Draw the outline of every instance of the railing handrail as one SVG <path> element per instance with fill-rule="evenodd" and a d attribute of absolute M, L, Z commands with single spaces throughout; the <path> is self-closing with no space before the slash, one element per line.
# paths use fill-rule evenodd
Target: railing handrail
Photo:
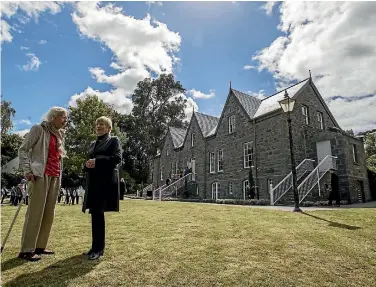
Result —
<path fill-rule="evenodd" d="M 292 172 L 291 172 L 285 176 L 271 191 L 271 192 L 275 192 L 273 191 L 278 188 L 288 177 L 292 176 Z M 306 161 L 310 161 L 315 162 L 315 160 L 311 159 L 304 159 L 296 168 L 296 170 L 302 166 Z"/>
<path fill-rule="evenodd" d="M 144 191 L 142 192 L 147 191 L 147 189 L 151 186 L 153 186 L 152 182 L 151 184 L 150 184 L 141 190 Z"/>
<path fill-rule="evenodd" d="M 191 175 L 193 174 L 191 173 L 188 174 L 184 176 L 178 180 L 167 186 L 159 192 L 161 192 L 161 193 L 168 188 L 169 188 L 174 185 L 175 185 L 182 180 Z"/>
<path fill-rule="evenodd" d="M 324 163 L 326 159 L 330 157 L 336 159 L 337 159 L 337 157 L 329 155 L 327 155 L 317 166 L 317 167 L 313 169 L 311 173 L 302 181 L 298 187 L 298 191 L 299 189 L 308 179 L 313 173 L 314 175 L 314 171 L 315 173 L 319 167 Z"/>

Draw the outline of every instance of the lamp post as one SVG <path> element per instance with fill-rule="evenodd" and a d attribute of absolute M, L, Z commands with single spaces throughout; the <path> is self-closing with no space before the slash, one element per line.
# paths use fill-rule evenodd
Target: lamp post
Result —
<path fill-rule="evenodd" d="M 292 136 L 291 119 L 290 114 L 294 108 L 295 100 L 290 98 L 288 95 L 287 91 L 285 90 L 284 100 L 279 101 L 280 106 L 282 107 L 283 111 L 287 113 L 287 120 L 289 132 L 290 150 L 291 161 L 291 165 L 293 181 L 294 204 L 294 208 L 293 212 L 300 212 L 302 211 L 299 206 L 299 199 L 297 187 L 297 180 L 295 163 L 293 147 L 293 140 Z"/>

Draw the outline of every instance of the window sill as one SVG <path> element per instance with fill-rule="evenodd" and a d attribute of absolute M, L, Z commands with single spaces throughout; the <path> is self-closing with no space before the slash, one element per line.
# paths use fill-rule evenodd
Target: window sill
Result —
<path fill-rule="evenodd" d="M 218 171 L 218 173 L 225 173 L 223 172 L 225 171 L 222 170 Z"/>

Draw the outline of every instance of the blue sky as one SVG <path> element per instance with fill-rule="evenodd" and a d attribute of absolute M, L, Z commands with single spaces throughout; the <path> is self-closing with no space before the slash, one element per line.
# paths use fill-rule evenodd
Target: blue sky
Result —
<path fill-rule="evenodd" d="M 310 68 L 314 75 L 325 75 L 314 80 L 341 126 L 359 131 L 376 126 L 376 122 L 369 113 L 375 106 L 376 84 L 363 78 L 376 76 L 367 63 L 375 63 L 375 57 L 365 52 L 362 35 L 367 32 L 369 38 L 374 36 L 375 20 L 371 17 L 367 23 L 367 12 L 376 5 L 368 7 L 340 3 L 325 8 L 333 13 L 312 14 L 311 10 L 323 8 L 292 3 L 256 2 L 119 2 L 94 4 L 80 3 L 76 5 L 40 2 L 36 5 L 15 2 L 2 7 L 2 19 L 10 28 L 2 30 L 2 95 L 6 100 L 10 100 L 17 112 L 15 120 L 15 131 L 22 133 L 38 122 L 43 114 L 53 105 L 66 106 L 89 91 L 96 93 L 104 100 L 114 104 L 120 112 L 129 112 L 132 104 L 129 97 L 137 82 L 150 73 L 157 74 L 163 69 L 170 70 L 186 89 L 189 103 L 186 113 L 190 114 L 194 106 L 201 112 L 219 117 L 228 93 L 230 79 L 234 88 L 254 96 L 269 95 L 292 82 L 306 78 Z M 329 40 L 341 44 L 341 32 L 348 24 L 339 25 L 338 16 L 350 23 L 360 15 L 366 19 L 352 34 L 359 45 L 349 52 L 347 46 L 343 48 L 346 57 L 332 55 L 332 50 L 323 48 Z M 319 29 L 321 21 L 337 25 L 334 39 L 326 29 Z M 356 68 L 361 77 L 354 74 L 349 67 L 354 60 L 358 64 Z M 357 89 L 347 88 L 347 83 L 357 84 Z M 304 18 L 296 11 L 306 12 Z M 364 60 L 364 64 L 359 64 L 359 57 Z M 368 45 L 376 46 L 367 39 Z M 150 14 L 150 19 L 142 20 Z"/>

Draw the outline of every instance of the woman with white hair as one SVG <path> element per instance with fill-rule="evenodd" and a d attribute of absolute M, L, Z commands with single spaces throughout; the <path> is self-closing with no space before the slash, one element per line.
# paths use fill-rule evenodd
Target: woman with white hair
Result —
<path fill-rule="evenodd" d="M 20 258 L 30 261 L 37 261 L 41 259 L 40 254 L 54 254 L 53 251 L 46 249 L 54 217 L 55 207 L 60 186 L 60 182 L 62 169 L 62 158 L 66 156 L 63 139 L 64 135 L 63 127 L 67 124 L 67 113 L 66 109 L 59 107 L 53 107 L 48 111 L 41 124 L 37 124 L 33 126 L 19 149 L 19 167 L 23 170 L 25 177 L 29 182 L 28 186 L 29 202 L 22 233 Z"/>
<path fill-rule="evenodd" d="M 88 208 L 91 215 L 92 233 L 92 246 L 90 250 L 84 253 L 91 260 L 95 260 L 103 256 L 105 245 L 105 223 L 104 212 L 119 211 L 119 202 L 118 181 L 115 169 L 121 160 L 121 155 L 120 142 L 118 138 L 110 135 L 112 128 L 112 120 L 103 116 L 96 120 L 96 128 L 97 140 L 92 142 L 89 148 L 88 155 L 88 159 L 85 164 L 86 178 L 86 190 L 82 210 L 84 213 Z"/>

